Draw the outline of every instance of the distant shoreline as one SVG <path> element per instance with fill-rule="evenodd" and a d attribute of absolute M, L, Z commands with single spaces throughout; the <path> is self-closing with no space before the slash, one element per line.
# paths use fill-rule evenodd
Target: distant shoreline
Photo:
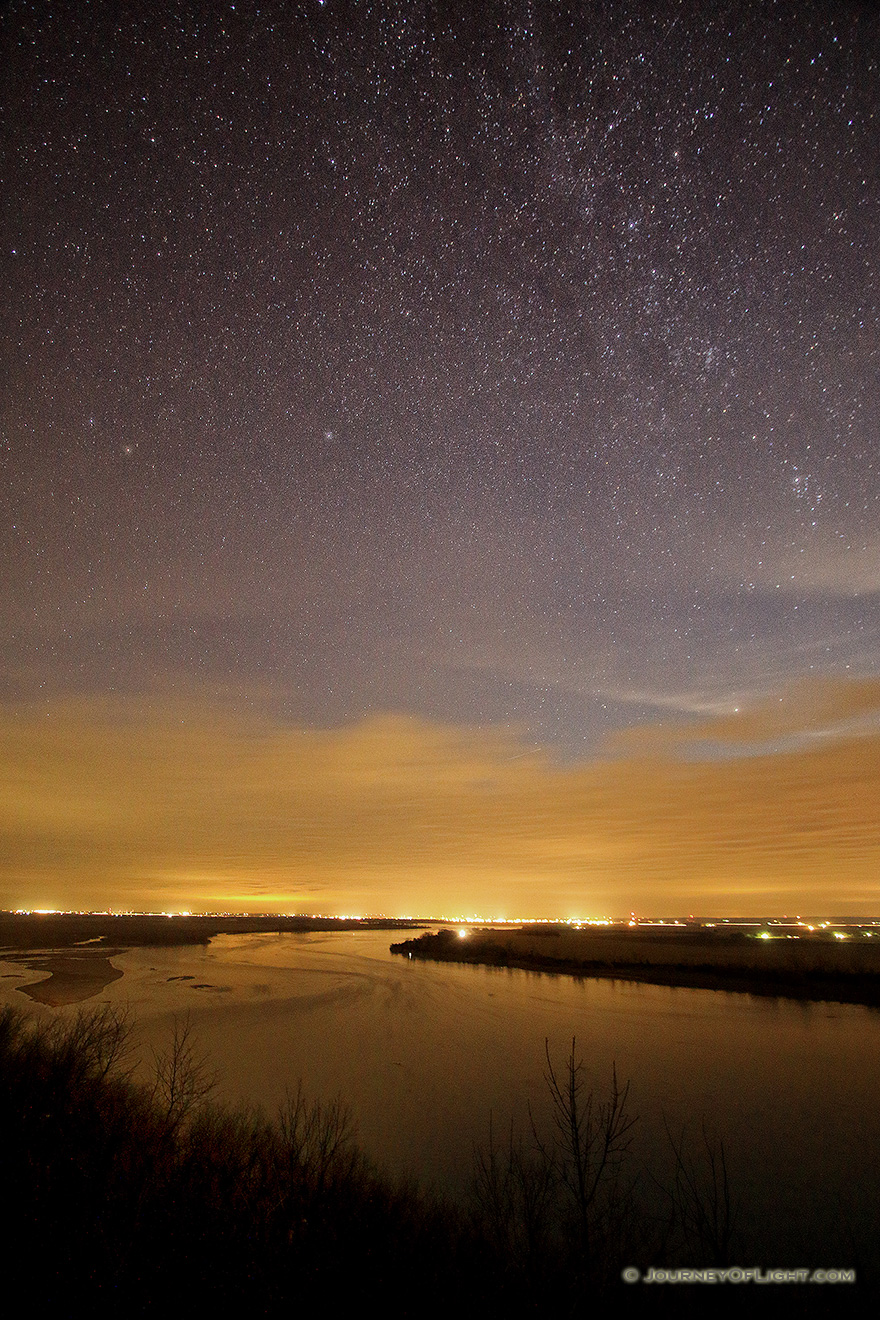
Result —
<path fill-rule="evenodd" d="M 242 916 L 230 915 L 72 913 L 34 913 L 4 912 L 0 915 L 0 948 L 59 948 L 106 940 L 116 946 L 134 947 L 205 944 L 217 934 L 309 932 L 343 929 L 419 929 L 426 925 L 423 921 L 387 918 L 320 917 L 277 915 Z"/>
<path fill-rule="evenodd" d="M 390 919 L 204 916 L 0 913 L 0 962 L 21 966 L 24 972 L 47 972 L 43 979 L 14 987 L 35 1002 L 56 1008 L 89 1000 L 123 976 L 123 970 L 112 965 L 111 958 L 132 948 L 204 946 L 218 934 L 314 933 L 321 931 L 361 929 L 418 930 L 423 923 Z M 11 980 L 17 974 L 6 973 Z"/>
<path fill-rule="evenodd" d="M 558 950 L 546 947 L 553 943 L 544 936 L 525 929 L 505 932 L 477 930 L 460 939 L 451 929 L 390 945 L 392 953 L 425 960 L 460 963 L 592 979 L 627 981 L 682 988 L 714 990 L 812 1002 L 835 1002 L 880 1008 L 880 938 L 868 946 L 843 948 L 826 940 L 805 940 L 802 948 L 759 945 L 751 937 L 714 937 L 711 932 L 666 933 L 577 932 L 563 936 Z M 572 953 L 580 943 L 582 956 Z M 840 966 L 844 958 L 852 965 Z"/>

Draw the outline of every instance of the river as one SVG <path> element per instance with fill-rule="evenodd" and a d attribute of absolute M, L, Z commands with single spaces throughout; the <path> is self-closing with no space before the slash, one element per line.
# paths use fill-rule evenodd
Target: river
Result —
<path fill-rule="evenodd" d="M 854 1243 L 874 1237 L 880 1175 L 877 1104 L 880 1087 L 880 1013 L 867 1008 L 755 998 L 745 995 L 416 961 L 389 954 L 393 931 L 219 936 L 206 947 L 133 949 L 112 959 L 125 974 L 93 1000 L 129 1006 L 145 1068 L 152 1050 L 167 1044 L 174 1019 L 189 1015 L 194 1039 L 218 1077 L 217 1098 L 275 1109 L 301 1080 L 307 1096 L 324 1100 L 340 1097 L 352 1113 L 361 1145 L 383 1168 L 456 1198 L 466 1193 L 476 1144 L 486 1141 L 490 1113 L 496 1131 L 527 1127 L 529 1107 L 539 1128 L 549 1120 L 544 1043 L 561 1066 L 573 1039 L 598 1099 L 606 1097 L 614 1066 L 620 1082 L 630 1081 L 629 1109 L 639 1118 L 634 1156 L 662 1179 L 670 1161 L 665 1127 L 677 1135 L 686 1130 L 691 1151 L 699 1148 L 701 1127 L 724 1140 L 745 1237 L 763 1257 L 750 1263 L 843 1267 L 853 1264 Z M 7 980 L 2 999 L 26 1006 Z M 75 1012 L 27 1005 L 41 1016 Z"/>

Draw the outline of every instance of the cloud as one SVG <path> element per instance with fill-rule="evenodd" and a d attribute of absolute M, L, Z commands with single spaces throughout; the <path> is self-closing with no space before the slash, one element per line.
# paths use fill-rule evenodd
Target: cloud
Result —
<path fill-rule="evenodd" d="M 242 718 L 193 700 L 183 704 L 86 700 L 4 708 L 0 714 L 0 902 L 5 906 L 122 907 L 504 915 L 595 916 L 630 912 L 863 912 L 880 908 L 880 733 L 874 720 L 880 704 L 880 683 L 868 681 L 810 684 L 744 713 L 742 721 L 713 720 L 689 728 L 689 740 L 760 745 L 753 755 L 692 756 L 666 725 L 648 726 L 609 756 L 564 766 L 500 729 L 441 724 L 389 715 L 336 729 L 307 729 Z M 823 735 L 795 747 L 766 751 L 767 739 L 792 730 Z"/>
<path fill-rule="evenodd" d="M 739 571 L 743 575 L 748 575 L 755 584 L 767 589 L 801 597 L 814 595 L 852 597 L 880 593 L 880 538 L 859 541 L 854 538 L 836 537 L 817 532 L 808 542 L 798 547 L 785 544 L 773 551 L 765 551 L 761 563 Z"/>
<path fill-rule="evenodd" d="M 737 705 L 729 696 L 715 715 L 711 703 L 691 706 L 694 713 L 710 713 L 710 718 L 685 724 L 647 726 L 614 734 L 607 741 L 608 748 L 622 748 L 631 754 L 638 749 L 650 750 L 724 745 L 738 746 L 751 752 L 762 747 L 771 750 L 789 741 L 796 746 L 818 737 L 838 739 L 841 735 L 880 732 L 880 679 L 871 677 L 852 679 L 823 677 L 792 682 L 780 690 L 751 698 L 741 697 Z M 671 700 L 657 699 L 656 704 L 684 711 L 688 707 Z"/>

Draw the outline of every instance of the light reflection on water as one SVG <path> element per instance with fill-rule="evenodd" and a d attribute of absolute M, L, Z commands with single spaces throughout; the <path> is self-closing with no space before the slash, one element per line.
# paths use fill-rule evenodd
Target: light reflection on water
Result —
<path fill-rule="evenodd" d="M 810 1215 L 827 1216 L 828 1232 L 844 1218 L 864 1221 L 880 1167 L 875 1104 L 880 1082 L 880 1014 L 855 1006 L 815 1005 L 706 991 L 555 977 L 526 972 L 417 962 L 389 955 L 393 931 L 219 936 L 206 948 L 136 949 L 113 959 L 126 974 L 95 1000 L 130 1004 L 144 1053 L 167 1042 L 174 1016 L 189 1013 L 199 1043 L 220 1076 L 220 1099 L 259 1104 L 272 1113 L 301 1079 L 309 1097 L 341 1097 L 352 1109 L 363 1148 L 386 1168 L 455 1194 L 469 1182 L 474 1142 L 485 1140 L 490 1110 L 496 1125 L 525 1124 L 529 1105 L 540 1122 L 545 1115 L 544 1040 L 560 1064 L 574 1035 L 600 1099 L 608 1087 L 613 1062 L 622 1081 L 630 1078 L 632 1110 L 640 1115 L 642 1151 L 660 1148 L 664 1114 L 673 1131 L 687 1125 L 695 1136 L 702 1120 L 726 1140 L 735 1176 L 760 1222 L 789 1222 L 789 1236 L 796 1247 L 800 1206 L 822 1202 Z"/>

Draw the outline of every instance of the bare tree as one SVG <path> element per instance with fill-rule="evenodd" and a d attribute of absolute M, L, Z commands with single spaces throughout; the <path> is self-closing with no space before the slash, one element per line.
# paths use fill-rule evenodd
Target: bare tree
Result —
<path fill-rule="evenodd" d="M 550 1129 L 542 1129 L 529 1108 L 531 1142 L 516 1137 L 512 1126 L 506 1142 L 497 1142 L 490 1118 L 489 1147 L 475 1151 L 475 1198 L 484 1223 L 499 1250 L 519 1274 L 540 1289 L 543 1280 L 552 1276 L 554 1288 L 566 1274 L 574 1291 L 568 1301 L 578 1306 L 595 1287 L 605 1282 L 632 1241 L 634 1213 L 634 1181 L 629 1182 L 626 1161 L 636 1120 L 628 1111 L 629 1085 L 620 1086 L 614 1066 L 608 1098 L 599 1101 L 590 1086 L 574 1038 L 563 1068 L 556 1068 L 545 1040 L 545 1079 L 552 1104 Z"/>
<path fill-rule="evenodd" d="M 321 1191 L 332 1174 L 350 1166 L 355 1158 L 353 1143 L 353 1126 L 350 1112 L 338 1099 L 325 1103 L 306 1101 L 300 1081 L 295 1093 L 288 1093 L 279 1115 L 279 1125 L 286 1164 L 291 1178 L 306 1182 L 313 1191 Z"/>
<path fill-rule="evenodd" d="M 58 1017 L 47 1023 L 38 1023 L 31 1028 L 31 1038 L 36 1048 L 44 1048 L 56 1064 L 67 1067 L 73 1076 L 83 1080 L 104 1081 L 112 1072 L 123 1081 L 130 1077 L 134 1066 L 124 1068 L 123 1064 L 131 1052 L 131 1024 L 129 1012 L 126 1008 L 107 1003 L 98 1009 L 78 1011 L 73 1019 Z"/>
<path fill-rule="evenodd" d="M 725 1147 L 722 1139 L 710 1137 L 703 1122 L 702 1128 L 702 1145 L 699 1157 L 687 1150 L 684 1128 L 677 1139 L 663 1120 L 674 1157 L 674 1172 L 670 1192 L 674 1219 L 680 1230 L 685 1249 L 701 1263 L 721 1266 L 730 1262 L 738 1210 L 732 1194 Z"/>
<path fill-rule="evenodd" d="M 596 1102 L 593 1090 L 587 1090 L 583 1061 L 576 1059 L 576 1038 L 573 1037 L 563 1076 L 558 1074 L 550 1055 L 549 1041 L 545 1040 L 546 1071 L 545 1078 L 552 1100 L 555 1131 L 554 1151 L 550 1153 L 534 1134 L 546 1158 L 555 1163 L 574 1212 L 584 1261 L 590 1262 L 598 1228 L 606 1238 L 613 1218 L 619 1218 L 633 1189 L 622 1184 L 623 1161 L 631 1146 L 631 1132 L 637 1121 L 628 1111 L 629 1081 L 621 1088 L 613 1064 L 611 1088 L 607 1100 Z"/>
<path fill-rule="evenodd" d="M 531 1151 L 521 1137 L 515 1136 L 512 1119 L 506 1143 L 496 1142 L 492 1117 L 490 1113 L 488 1147 L 475 1149 L 475 1197 L 486 1224 L 497 1245 L 508 1259 L 522 1263 L 528 1271 L 546 1256 L 554 1206 L 556 1172 L 555 1163 L 537 1140 Z"/>
<path fill-rule="evenodd" d="M 216 1087 L 216 1076 L 209 1068 L 206 1058 L 198 1053 L 193 1040 L 191 1019 L 188 1014 L 183 1021 L 175 1017 L 171 1045 L 159 1054 L 153 1049 L 153 1066 L 154 1080 L 150 1097 L 158 1106 L 168 1130 L 175 1131 Z"/>
<path fill-rule="evenodd" d="M 134 1067 L 123 1069 L 122 1064 L 131 1051 L 131 1022 L 128 1009 L 107 1003 L 94 1012 L 79 1012 L 70 1030 L 69 1038 L 73 1046 L 81 1049 L 84 1055 L 90 1062 L 93 1075 L 103 1080 L 112 1072 L 129 1077 Z"/>

